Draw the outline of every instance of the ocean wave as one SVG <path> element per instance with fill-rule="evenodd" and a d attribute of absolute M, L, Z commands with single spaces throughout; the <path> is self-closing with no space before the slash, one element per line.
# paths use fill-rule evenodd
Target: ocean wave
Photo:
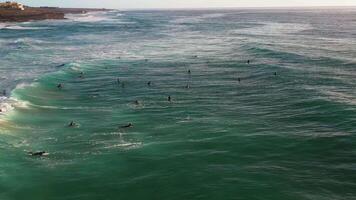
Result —
<path fill-rule="evenodd" d="M 107 15 L 107 12 L 88 12 L 90 13 L 80 14 L 67 14 L 65 17 L 70 20 L 72 21 L 79 22 L 95 22 L 106 21 L 110 21 L 114 20 L 111 16 Z"/>
<path fill-rule="evenodd" d="M 19 100 L 13 97 L 7 98 L 9 97 L 0 97 L 0 115 L 6 114 L 8 113 L 16 108 L 28 108 L 28 102 Z"/>
<path fill-rule="evenodd" d="M 47 27 L 37 27 L 23 26 L 12 24 L 0 24 L 0 30 L 45 30 L 50 28 Z"/>
<path fill-rule="evenodd" d="M 237 34 L 243 34 L 257 36 L 263 35 L 264 36 L 275 36 L 293 34 L 312 29 L 312 25 L 308 24 L 296 23 L 277 23 L 273 22 L 275 23 L 264 23 L 263 25 L 255 27 L 242 29 L 238 29 L 234 31 Z"/>

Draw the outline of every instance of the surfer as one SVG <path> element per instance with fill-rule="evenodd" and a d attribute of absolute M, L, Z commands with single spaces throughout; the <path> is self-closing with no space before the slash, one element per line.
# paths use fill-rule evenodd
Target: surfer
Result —
<path fill-rule="evenodd" d="M 82 72 L 80 72 L 79 78 L 83 79 L 84 77 L 84 73 Z"/>
<path fill-rule="evenodd" d="M 120 127 L 121 128 L 129 128 L 133 127 L 133 124 L 131 123 L 128 124 Z"/>
<path fill-rule="evenodd" d="M 172 99 L 171 96 L 170 97 L 169 95 L 167 100 L 168 100 L 170 103 Z"/>
<path fill-rule="evenodd" d="M 73 121 L 71 121 L 68 126 L 69 127 L 75 127 L 76 125 L 77 124 Z"/>
<path fill-rule="evenodd" d="M 63 87 L 63 86 L 60 82 L 57 86 L 58 89 L 62 89 Z"/>
<path fill-rule="evenodd" d="M 190 87 L 190 85 L 188 84 L 184 87 L 187 89 L 191 88 Z"/>
<path fill-rule="evenodd" d="M 36 152 L 29 152 L 29 155 L 34 156 L 44 156 L 48 155 L 48 153 L 44 151 L 40 151 Z"/>
<path fill-rule="evenodd" d="M 58 68 L 63 67 L 67 64 L 62 64 L 55 67 L 57 67 Z"/>
<path fill-rule="evenodd" d="M 134 101 L 135 105 L 140 105 L 140 102 L 137 100 Z"/>

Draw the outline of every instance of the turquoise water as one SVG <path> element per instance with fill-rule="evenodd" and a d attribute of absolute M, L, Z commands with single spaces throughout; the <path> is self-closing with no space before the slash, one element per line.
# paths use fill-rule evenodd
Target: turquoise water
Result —
<path fill-rule="evenodd" d="M 355 144 L 356 94 L 355 85 L 356 71 L 356 10 L 351 8 L 322 10 L 248 10 L 170 11 L 117 11 L 68 16 L 69 20 L 36 22 L 2 25 L 0 32 L 0 89 L 7 92 L 1 99 L 0 132 L 0 200 L 24 199 L 190 199 L 299 199 L 325 200 L 330 199 L 356 199 L 356 148 Z M 41 157 L 28 156 L 29 151 L 46 151 L 50 155 Z M 134 125 L 130 128 L 121 128 L 129 123 Z M 72 120 L 77 126 L 67 127 Z M 56 88 L 61 82 L 62 88 Z"/>

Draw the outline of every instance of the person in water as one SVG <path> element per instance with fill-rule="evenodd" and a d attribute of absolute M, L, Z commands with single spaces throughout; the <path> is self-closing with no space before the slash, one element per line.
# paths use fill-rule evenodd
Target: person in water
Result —
<path fill-rule="evenodd" d="M 76 125 L 77 124 L 73 121 L 71 121 L 68 126 L 69 127 L 75 127 Z"/>
<path fill-rule="evenodd" d="M 191 74 L 191 70 L 189 68 L 188 73 L 189 74 Z"/>
<path fill-rule="evenodd" d="M 190 85 L 188 84 L 184 87 L 187 89 L 191 88 L 190 87 Z"/>
<path fill-rule="evenodd" d="M 121 79 L 117 78 L 117 83 L 120 84 L 120 80 Z"/>
<path fill-rule="evenodd" d="M 248 59 L 247 64 L 250 64 L 250 60 L 249 61 Z"/>
<path fill-rule="evenodd" d="M 274 72 L 274 76 L 277 76 L 277 72 Z"/>
<path fill-rule="evenodd" d="M 241 82 L 241 78 L 238 78 L 238 82 Z"/>
<path fill-rule="evenodd" d="M 133 127 L 133 124 L 131 123 L 128 124 L 120 127 L 121 128 L 129 128 Z"/>
<path fill-rule="evenodd" d="M 140 102 L 137 100 L 134 101 L 135 105 L 140 105 Z"/>
<path fill-rule="evenodd" d="M 151 86 L 151 81 L 150 81 L 146 84 L 149 86 Z"/>
<path fill-rule="evenodd" d="M 84 72 L 80 72 L 79 78 L 83 79 L 84 77 Z"/>
<path fill-rule="evenodd" d="M 170 97 L 169 95 L 167 100 L 170 102 L 172 101 L 171 95 Z"/>
<path fill-rule="evenodd" d="M 57 85 L 58 90 L 59 89 L 62 89 L 63 87 L 63 85 L 61 83 Z"/>
<path fill-rule="evenodd" d="M 40 151 L 36 152 L 29 152 L 29 155 L 34 156 L 43 156 L 48 155 L 48 153 L 44 151 Z"/>
<path fill-rule="evenodd" d="M 3 90 L 2 95 L 5 96 L 6 96 L 7 92 L 6 90 Z"/>

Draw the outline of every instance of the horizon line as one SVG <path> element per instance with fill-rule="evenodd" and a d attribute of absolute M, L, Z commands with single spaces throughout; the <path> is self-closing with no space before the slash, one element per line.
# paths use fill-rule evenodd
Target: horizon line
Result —
<path fill-rule="evenodd" d="M 69 8 L 79 8 L 98 9 L 119 10 L 200 10 L 227 9 L 310 9 L 327 8 L 331 9 L 346 8 L 356 8 L 356 5 L 342 5 L 340 6 L 324 5 L 300 6 L 248 6 L 232 7 L 228 6 L 216 7 L 155 7 L 139 8 L 141 7 L 133 8 L 128 7 L 126 8 L 119 8 L 99 7 L 78 7 L 62 6 L 64 7 L 58 6 L 48 6 L 42 5 L 40 6 L 28 6 L 31 7 L 48 7 Z"/>

